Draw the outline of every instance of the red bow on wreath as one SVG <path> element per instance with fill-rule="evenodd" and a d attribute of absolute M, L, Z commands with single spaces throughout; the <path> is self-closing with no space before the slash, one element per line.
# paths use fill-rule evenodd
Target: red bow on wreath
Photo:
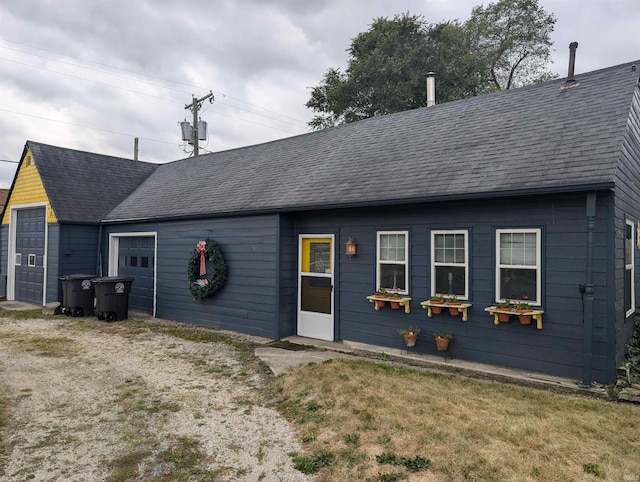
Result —
<path fill-rule="evenodd" d="M 196 251 L 201 254 L 200 255 L 200 276 L 202 276 L 206 274 L 206 261 L 205 257 L 206 249 L 206 243 L 203 239 L 197 243 Z"/>

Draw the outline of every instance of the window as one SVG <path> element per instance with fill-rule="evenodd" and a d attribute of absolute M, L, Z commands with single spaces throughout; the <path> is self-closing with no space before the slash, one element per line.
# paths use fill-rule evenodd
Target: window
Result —
<path fill-rule="evenodd" d="M 31 267 L 35 267 L 36 265 L 36 254 L 28 254 L 28 266 Z"/>
<path fill-rule="evenodd" d="M 22 254 L 20 253 L 16 253 L 15 258 L 15 265 L 17 266 L 21 266 L 22 262 Z"/>
<path fill-rule="evenodd" d="M 466 229 L 457 231 L 431 231 L 431 258 L 432 262 L 431 279 L 432 295 L 436 293 L 454 295 L 463 299 L 468 299 L 468 242 Z"/>
<path fill-rule="evenodd" d="M 634 225 L 632 221 L 626 220 L 625 239 L 625 280 L 624 284 L 625 292 L 625 308 L 626 316 L 629 316 L 633 314 L 635 310 L 635 291 L 634 286 L 635 282 L 634 269 Z"/>
<path fill-rule="evenodd" d="M 513 230 L 497 229 L 496 234 L 496 295 L 497 299 L 527 300 L 530 304 L 541 304 L 541 264 L 540 241 L 541 233 L 540 229 L 529 229 Z"/>
<path fill-rule="evenodd" d="M 408 294 L 408 267 L 407 263 L 408 255 L 408 231 L 390 232 L 383 232 L 381 231 L 377 233 L 377 289 L 382 289 L 398 291 L 404 294 Z"/>

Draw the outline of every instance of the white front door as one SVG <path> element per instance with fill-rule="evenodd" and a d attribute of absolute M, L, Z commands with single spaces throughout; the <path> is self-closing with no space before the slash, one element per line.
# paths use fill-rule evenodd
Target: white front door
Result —
<path fill-rule="evenodd" d="M 298 314 L 297 335 L 306 337 L 334 341 L 334 298 L 333 294 L 334 278 L 334 235 L 300 235 L 299 239 Z"/>

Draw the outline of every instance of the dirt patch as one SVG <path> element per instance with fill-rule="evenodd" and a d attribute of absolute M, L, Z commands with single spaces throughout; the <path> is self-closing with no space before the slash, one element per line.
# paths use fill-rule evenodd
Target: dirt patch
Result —
<path fill-rule="evenodd" d="M 87 319 L 58 318 L 18 320 L 0 318 L 0 384 L 9 415 L 2 440 L 4 452 L 0 451 L 0 477 L 6 480 L 73 481 L 100 480 L 226 480 L 302 481 L 306 477 L 293 468 L 289 453 L 301 450 L 291 426 L 273 410 L 260 403 L 259 391 L 268 380 L 230 343 L 189 341 L 154 328 L 153 321 L 107 324 Z"/>

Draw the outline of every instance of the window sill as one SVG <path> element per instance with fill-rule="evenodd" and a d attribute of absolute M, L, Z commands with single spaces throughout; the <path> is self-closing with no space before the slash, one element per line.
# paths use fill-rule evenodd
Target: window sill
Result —
<path fill-rule="evenodd" d="M 468 310 L 472 305 L 472 303 L 464 302 L 453 303 L 443 302 L 437 302 L 428 300 L 420 303 L 423 309 L 427 309 L 427 316 L 431 317 L 435 314 L 440 314 L 443 308 L 448 308 L 451 316 L 456 316 L 462 312 L 462 321 L 468 321 Z"/>
<path fill-rule="evenodd" d="M 519 312 L 514 309 L 503 308 L 498 308 L 495 306 L 491 306 L 484 309 L 489 313 L 494 315 L 494 324 L 497 325 L 509 321 L 511 315 L 522 316 L 529 316 L 536 321 L 536 326 L 538 330 L 542 330 L 542 315 L 544 314 L 544 310 L 532 309 L 525 312 Z M 521 324 L 531 324 L 529 323 L 523 322 L 521 317 Z M 499 316 L 503 314 L 503 317 Z"/>
<path fill-rule="evenodd" d="M 381 297 L 375 295 L 371 295 L 366 297 L 366 299 L 373 303 L 376 311 L 385 306 L 386 301 L 390 303 L 392 309 L 397 309 L 404 306 L 404 312 L 408 314 L 410 311 L 410 302 L 412 298 L 406 296 L 401 298 Z"/>

